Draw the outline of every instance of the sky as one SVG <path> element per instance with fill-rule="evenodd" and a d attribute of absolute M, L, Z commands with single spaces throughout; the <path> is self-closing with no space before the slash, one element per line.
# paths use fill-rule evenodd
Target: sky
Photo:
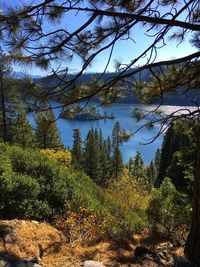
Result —
<path fill-rule="evenodd" d="M 114 64 L 116 59 L 122 63 L 129 63 L 133 59 L 139 55 L 152 42 L 153 38 L 147 37 L 144 33 L 144 28 L 140 25 L 139 27 L 135 28 L 132 34 L 135 43 L 126 40 L 118 42 L 115 46 L 113 53 L 112 59 L 108 67 L 107 71 L 111 72 L 115 71 Z M 192 47 L 189 41 L 189 35 L 184 42 L 177 47 L 177 42 L 167 41 L 165 47 L 158 50 L 156 61 L 160 61 L 168 59 L 173 59 L 185 56 L 193 52 L 196 52 L 195 48 Z M 79 27 L 87 18 L 83 13 L 79 14 L 71 13 L 65 17 L 61 25 L 64 27 L 71 31 Z M 106 51 L 96 58 L 93 63 L 91 68 L 87 69 L 88 72 L 102 72 L 104 69 L 107 62 L 109 51 Z M 42 71 L 41 69 L 34 67 L 19 67 L 16 63 L 13 67 L 14 71 L 18 71 L 23 72 L 29 75 L 48 75 L 50 72 L 50 70 L 46 71 Z M 77 57 L 69 64 L 69 72 L 75 73 L 79 71 L 81 62 Z M 0 0 L 0 6 L 9 5 L 14 6 L 22 4 L 22 1 L 18 0 Z M 46 24 L 47 30 L 53 30 L 60 25 L 54 25 Z M 146 60 L 147 59 L 143 59 L 137 64 L 141 65 L 145 64 Z M 65 67 L 65 62 L 62 60 L 62 66 Z M 24 0 L 23 3 L 29 2 L 28 0 Z M 33 3 L 41 1 L 37 0 L 36 1 L 32 1 Z"/>

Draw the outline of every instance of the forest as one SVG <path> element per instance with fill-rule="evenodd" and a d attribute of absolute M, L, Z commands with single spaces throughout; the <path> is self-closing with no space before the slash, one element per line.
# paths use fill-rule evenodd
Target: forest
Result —
<path fill-rule="evenodd" d="M 0 159 L 0 264 L 13 266 L 12 256 L 16 258 L 14 266 L 20 266 L 20 254 L 23 259 L 22 266 L 35 266 L 40 260 L 27 261 L 27 257 L 37 256 L 45 260 L 45 255 L 52 254 L 50 262 L 44 261 L 49 267 L 66 266 L 104 267 L 104 260 L 99 247 L 104 246 L 111 261 L 106 266 L 176 266 L 200 266 L 200 111 L 199 107 L 200 61 L 200 9 L 198 0 L 125 0 L 97 1 L 68 0 L 4 1 L 0 3 Z M 158 127 L 158 132 L 150 142 L 155 141 L 160 135 L 164 136 L 162 145 L 149 164 L 145 163 L 139 150 L 129 159 L 128 163 L 123 162 L 121 151 L 126 131 L 116 119 L 111 135 L 105 137 L 103 129 L 91 128 L 84 139 L 78 127 L 73 130 L 73 147 L 65 147 L 62 142 L 53 107 L 49 103 L 53 100 L 59 101 L 60 115 L 75 115 L 72 107 L 76 107 L 80 112 L 80 105 L 84 100 L 85 106 L 92 100 L 98 100 L 98 104 L 106 108 L 116 102 L 136 102 L 145 105 L 157 104 L 153 110 L 145 113 L 145 109 L 141 110 L 135 109 L 132 116 L 139 122 L 145 122 L 136 131 Z M 174 103 L 175 94 L 180 105 L 192 103 L 193 109 L 184 106 L 167 114 L 160 112 L 159 108 L 165 103 Z M 70 258 L 70 250 L 77 253 L 85 249 L 86 255 L 71 259 L 70 264 L 61 264 L 60 260 L 64 255 Z M 13 73 L 24 69 L 34 77 L 43 76 L 44 79 L 17 78 Z M 93 260 L 95 253 L 97 262 L 101 258 L 103 263 L 88 263 L 84 260 Z M 32 250 L 30 243 L 36 244 L 37 252 L 25 253 Z M 38 240 L 37 233 L 43 228 L 47 229 L 41 233 L 42 238 Z M 17 254 L 9 248 L 16 246 L 21 242 L 17 249 Z M 35 126 L 30 123 L 30 114 L 34 118 Z M 31 242 L 23 243 L 27 237 L 32 237 Z M 57 262 L 54 266 L 54 255 Z"/>
<path fill-rule="evenodd" d="M 48 104 L 40 99 L 44 111 L 34 112 L 35 128 L 30 125 L 27 114 L 29 104 L 34 100 L 26 94 L 31 90 L 38 90 L 37 86 L 29 79 L 16 79 L 11 76 L 11 69 L 2 51 L 0 70 L 1 78 L 0 97 L 1 101 L 0 118 L 1 129 L 0 136 L 1 140 L 0 149 L 0 217 L 5 220 L 20 219 L 46 221 L 61 230 L 66 235 L 68 243 L 77 241 L 85 244 L 89 244 L 103 240 L 126 240 L 133 243 L 133 236 L 144 231 L 156 232 L 177 246 L 184 246 L 190 225 L 194 166 L 197 130 L 195 123 L 184 119 L 172 123 L 165 132 L 162 148 L 157 150 L 154 159 L 146 166 L 139 151 L 125 164 L 122 158 L 120 148 L 124 141 L 123 132 L 120 123 L 116 121 L 111 135 L 105 139 L 101 130 L 93 128 L 88 131 L 86 138 L 82 139 L 79 129 L 74 129 L 72 149 L 66 148 L 62 143 L 53 110 Z"/>

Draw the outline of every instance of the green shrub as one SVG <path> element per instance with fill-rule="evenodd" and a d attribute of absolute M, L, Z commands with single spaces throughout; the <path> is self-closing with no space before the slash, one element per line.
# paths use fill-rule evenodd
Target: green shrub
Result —
<path fill-rule="evenodd" d="M 31 149 L 22 149 L 16 146 L 11 146 L 4 144 L 0 144 L 0 150 L 1 154 L 0 163 L 0 210 L 1 218 L 21 218 L 44 219 L 50 219 L 56 214 L 61 213 L 63 214 L 69 210 L 76 212 L 78 212 L 81 207 L 88 208 L 91 210 L 98 210 L 102 209 L 100 188 L 94 184 L 90 178 L 83 173 L 78 173 L 69 168 L 61 166 L 47 156 L 40 153 L 39 151 Z"/>
<path fill-rule="evenodd" d="M 109 233 L 113 236 L 118 237 L 131 238 L 132 235 L 139 232 L 143 229 L 148 225 L 148 220 L 146 211 L 148 207 L 151 196 L 148 191 L 143 188 L 139 182 L 133 179 L 126 174 L 123 174 L 122 178 L 112 181 L 106 191 L 106 204 L 109 212 L 107 218 L 107 229 Z"/>
<path fill-rule="evenodd" d="M 169 178 L 165 178 L 161 184 L 160 188 L 153 190 L 153 197 L 151 201 L 149 206 L 148 213 L 149 217 L 153 224 L 159 227 L 162 232 L 164 230 L 168 237 L 177 236 L 181 234 L 182 238 L 184 238 L 184 234 L 186 235 L 189 227 L 191 215 L 191 206 L 189 202 L 188 204 L 187 196 L 177 191 L 175 187 L 172 183 Z"/>

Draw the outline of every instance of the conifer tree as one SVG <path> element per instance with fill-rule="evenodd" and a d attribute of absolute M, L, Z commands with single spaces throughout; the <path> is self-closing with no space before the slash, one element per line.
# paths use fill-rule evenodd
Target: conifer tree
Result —
<path fill-rule="evenodd" d="M 161 156 L 161 154 L 160 149 L 157 149 L 155 154 L 154 163 L 157 170 L 157 172 L 158 172 L 160 164 Z"/>
<path fill-rule="evenodd" d="M 74 138 L 72 150 L 72 164 L 73 164 L 75 168 L 81 169 L 82 167 L 83 161 L 82 144 L 80 133 L 80 130 L 78 129 L 73 129 L 74 132 L 73 137 Z"/>
<path fill-rule="evenodd" d="M 93 129 L 89 131 L 87 135 L 86 140 L 84 155 L 84 168 L 86 172 L 95 182 L 99 183 L 99 152 L 98 141 L 97 137 L 98 134 L 96 130 Z"/>
<path fill-rule="evenodd" d="M 103 145 L 100 145 L 99 150 L 99 179 L 101 187 L 106 185 L 106 181 L 110 178 L 110 173 L 109 166 L 110 168 L 109 159 L 107 157 L 106 144 L 106 140 L 101 139 L 103 140 L 99 141 L 101 142 L 99 143 Z"/>
<path fill-rule="evenodd" d="M 17 80 L 10 77 L 11 69 L 11 65 L 8 59 L 1 49 L 0 50 L 0 138 L 4 141 L 6 141 L 11 142 L 13 137 L 13 129 L 15 118 L 17 114 L 18 105 L 19 105 L 18 95 L 18 91 L 16 90 L 16 86 Z"/>
<path fill-rule="evenodd" d="M 49 107 L 46 111 L 39 113 L 36 117 L 36 127 L 35 131 L 36 139 L 36 144 L 38 148 L 44 149 L 49 148 L 58 150 L 63 148 L 63 144 L 62 144 L 59 131 L 56 125 L 55 118 L 51 107 Z"/>
<path fill-rule="evenodd" d="M 148 167 L 147 165 L 146 172 L 146 176 L 150 185 L 154 185 L 156 181 L 157 177 L 157 169 L 155 164 L 154 161 L 151 161 L 149 165 Z"/>
<path fill-rule="evenodd" d="M 144 162 L 142 158 L 141 152 L 137 151 L 135 156 L 133 160 L 133 163 L 131 169 L 131 175 L 134 179 L 138 180 L 143 181 L 146 179 L 146 174 Z"/>
<path fill-rule="evenodd" d="M 108 137 L 106 141 L 106 148 L 108 160 L 111 156 L 112 150 L 112 145 L 110 135 L 108 135 Z"/>
<path fill-rule="evenodd" d="M 121 138 L 120 133 L 121 135 L 121 130 L 122 130 L 120 125 L 118 121 L 117 121 L 114 126 L 112 133 L 112 155 L 113 169 L 113 173 L 114 177 L 118 177 L 120 174 L 123 168 L 123 164 L 122 155 L 120 149 Z"/>
<path fill-rule="evenodd" d="M 34 147 L 35 145 L 35 136 L 32 128 L 28 121 L 27 116 L 23 108 L 24 107 L 20 107 L 17 117 L 15 121 L 13 139 L 13 143 L 20 145 L 24 148 L 30 147 Z"/>
<path fill-rule="evenodd" d="M 127 166 L 129 173 L 131 173 L 131 171 L 133 164 L 133 158 L 131 157 L 130 156 Z"/>

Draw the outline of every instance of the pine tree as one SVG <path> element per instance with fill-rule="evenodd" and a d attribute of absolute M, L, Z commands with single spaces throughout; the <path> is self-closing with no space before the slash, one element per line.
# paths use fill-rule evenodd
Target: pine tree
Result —
<path fill-rule="evenodd" d="M 112 151 L 112 145 L 110 135 L 108 135 L 108 137 L 106 141 L 106 148 L 107 154 L 107 158 L 110 159 Z"/>
<path fill-rule="evenodd" d="M 101 144 L 99 148 L 99 178 L 100 184 L 101 186 L 105 186 L 107 181 L 110 177 L 110 160 L 107 156 L 106 145 L 106 140 L 102 140 L 104 139 L 100 140 L 100 144 Z"/>
<path fill-rule="evenodd" d="M 149 184 L 153 186 L 155 184 L 157 177 L 157 169 L 155 164 L 154 161 L 151 161 L 149 165 L 148 167 L 147 165 L 146 172 L 146 176 L 148 180 Z"/>
<path fill-rule="evenodd" d="M 141 152 L 137 151 L 135 156 L 133 160 L 133 163 L 131 169 L 131 175 L 134 179 L 142 181 L 143 181 L 147 182 L 145 181 L 146 179 L 146 172 L 144 162 L 142 158 Z"/>
<path fill-rule="evenodd" d="M 131 171 L 133 164 L 133 158 L 131 157 L 130 156 L 127 166 L 129 173 L 131 173 Z"/>
<path fill-rule="evenodd" d="M 118 177 L 120 174 L 123 168 L 123 164 L 122 155 L 120 150 L 121 136 L 120 138 L 121 131 L 121 127 L 118 121 L 117 121 L 114 126 L 112 133 L 112 155 L 113 171 L 114 177 Z"/>
<path fill-rule="evenodd" d="M 35 145 L 35 136 L 33 132 L 32 128 L 28 121 L 27 116 L 23 108 L 21 107 L 18 113 L 17 117 L 15 121 L 14 131 L 13 138 L 13 143 L 20 145 L 24 148 L 30 147 L 34 147 Z"/>
<path fill-rule="evenodd" d="M 75 168 L 81 169 L 82 167 L 83 161 L 82 144 L 80 133 L 80 130 L 78 129 L 73 129 L 74 132 L 73 137 L 74 138 L 72 150 L 72 164 L 73 164 Z"/>
<path fill-rule="evenodd" d="M 157 149 L 155 154 L 154 163 L 157 170 L 158 172 L 159 169 L 161 157 L 161 154 L 160 149 Z"/>
<path fill-rule="evenodd" d="M 15 119 L 17 114 L 17 110 L 19 105 L 19 95 L 17 90 L 16 89 L 17 80 L 10 77 L 11 69 L 11 65 L 8 59 L 1 49 L 0 50 L 0 138 L 4 141 L 6 141 L 11 142 L 13 137 L 13 127 L 15 123 Z"/>
<path fill-rule="evenodd" d="M 170 177 L 170 178 L 172 182 L 176 187 L 178 189 L 186 187 L 186 182 L 184 179 L 183 168 L 180 166 L 177 154 L 178 153 L 185 150 L 189 151 L 193 146 L 193 152 L 194 150 L 193 144 L 197 141 L 196 140 L 193 135 L 194 134 L 188 133 L 188 132 L 190 128 L 189 124 L 185 121 L 181 122 L 181 120 L 179 124 L 178 122 L 172 124 L 168 129 L 164 137 L 160 157 L 160 165 L 157 184 L 161 184 L 161 183 L 165 177 Z M 187 129 L 182 129 L 186 126 L 184 125 L 188 125 Z M 193 138 L 190 137 L 193 136 Z"/>
<path fill-rule="evenodd" d="M 99 178 L 100 180 L 99 173 L 99 167 L 100 169 L 99 162 L 99 155 L 98 136 L 98 132 L 95 130 L 93 129 L 89 131 L 86 138 L 84 156 L 84 168 L 86 173 L 97 183 L 99 183 Z"/>
<path fill-rule="evenodd" d="M 62 144 L 58 128 L 57 128 L 54 115 L 51 107 L 49 107 L 46 111 L 39 113 L 36 117 L 36 127 L 35 131 L 36 139 L 36 144 L 38 148 L 44 149 L 49 148 L 58 150 L 63 148 L 63 144 Z"/>

